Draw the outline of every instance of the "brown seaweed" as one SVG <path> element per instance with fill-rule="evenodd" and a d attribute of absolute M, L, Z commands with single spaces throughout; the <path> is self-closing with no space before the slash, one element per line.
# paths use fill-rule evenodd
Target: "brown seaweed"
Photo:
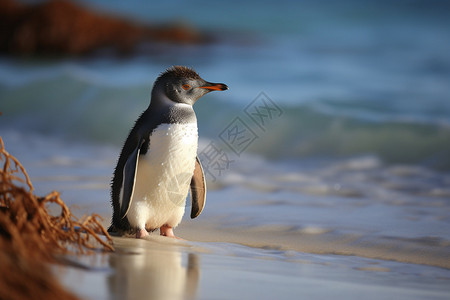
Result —
<path fill-rule="evenodd" d="M 43 299 L 77 299 L 71 294 L 66 292 L 53 277 L 45 262 L 59 262 L 58 257 L 69 254 L 88 254 L 97 251 L 113 251 L 112 240 L 104 227 L 100 224 L 101 218 L 95 214 L 79 219 L 75 217 L 60 197 L 58 192 L 54 191 L 43 197 L 36 196 L 33 192 L 33 186 L 25 169 L 17 159 L 6 151 L 2 138 L 0 137 L 0 268 L 2 271 L 0 277 L 0 299 L 22 299 L 26 298 Z M 60 207 L 60 212 L 57 216 L 49 213 L 49 205 Z"/>

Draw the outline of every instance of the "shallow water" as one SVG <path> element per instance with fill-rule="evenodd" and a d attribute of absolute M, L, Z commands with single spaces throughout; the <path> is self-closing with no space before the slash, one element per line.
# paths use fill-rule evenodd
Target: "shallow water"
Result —
<path fill-rule="evenodd" d="M 305 164 L 292 164 L 269 162 L 257 157 L 244 155 L 240 158 L 245 164 L 237 162 L 214 179 L 207 177 L 209 189 L 205 211 L 198 219 L 188 220 L 188 212 L 178 230 L 184 238 L 195 241 L 223 241 L 257 247 L 299 251 L 313 253 L 353 255 L 433 265 L 449 268 L 450 254 L 450 204 L 449 175 L 418 167 L 406 166 L 387 167 L 374 157 L 365 157 L 329 162 L 322 161 Z M 37 194 L 45 194 L 55 189 L 60 191 L 65 202 L 75 207 L 79 214 L 95 212 L 105 217 L 104 224 L 108 226 L 111 213 L 109 201 L 109 183 L 118 150 L 113 147 L 94 147 L 66 143 L 59 140 L 7 132 L 3 137 L 8 151 L 15 154 L 26 167 L 35 186 Z M 23 147 L 34 151 L 24 151 Z M 187 212 L 191 208 L 188 201 Z"/>

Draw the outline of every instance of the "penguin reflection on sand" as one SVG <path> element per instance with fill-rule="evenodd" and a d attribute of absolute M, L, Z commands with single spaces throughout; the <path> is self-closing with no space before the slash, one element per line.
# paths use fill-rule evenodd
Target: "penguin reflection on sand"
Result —
<path fill-rule="evenodd" d="M 197 155 L 198 139 L 197 122 L 195 113 L 192 106 L 199 98 L 212 91 L 221 91 L 229 89 L 225 84 L 206 82 L 192 69 L 180 66 L 174 66 L 162 73 L 155 82 L 152 90 L 150 105 L 137 120 L 123 146 L 114 174 L 112 184 L 112 200 L 113 212 L 112 223 L 108 231 L 122 233 L 136 231 L 136 237 L 141 238 L 147 236 L 149 231 L 159 229 L 162 236 L 175 237 L 173 230 L 180 222 L 184 214 L 187 194 L 190 188 L 192 202 L 191 219 L 196 217 L 202 212 L 205 202 L 206 188 L 203 170 Z"/>

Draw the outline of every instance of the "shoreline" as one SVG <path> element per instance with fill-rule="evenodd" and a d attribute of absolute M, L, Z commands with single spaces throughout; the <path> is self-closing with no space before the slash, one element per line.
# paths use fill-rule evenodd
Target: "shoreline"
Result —
<path fill-rule="evenodd" d="M 234 228 L 227 226 L 220 228 L 211 226 L 212 222 L 200 221 L 191 221 L 184 220 L 176 231 L 178 235 L 189 241 L 202 242 L 220 242 L 236 244 L 259 249 L 267 249 L 324 255 L 356 256 L 366 258 L 437 267 L 450 270 L 450 252 L 447 246 L 439 248 L 428 245 L 424 242 L 418 241 L 386 237 L 381 239 L 366 237 L 361 234 L 346 234 L 324 233 L 320 234 L 304 233 L 284 227 L 270 226 L 258 226 L 246 228 Z"/>
<path fill-rule="evenodd" d="M 360 201 L 369 199 L 334 197 L 330 195 L 313 195 L 290 191 L 276 192 L 255 189 L 244 182 L 237 182 L 220 189 L 210 189 L 206 212 L 193 221 L 189 219 L 189 199 L 184 220 L 175 230 L 176 235 L 187 240 L 180 242 L 163 237 L 154 232 L 147 240 L 113 237 L 117 252 L 105 255 L 69 257 L 73 262 L 72 266 L 55 267 L 57 276 L 66 288 L 83 298 L 90 299 L 125 299 L 149 297 L 153 299 L 256 299 L 292 299 L 305 294 L 306 298 L 323 299 L 365 299 L 393 298 L 398 299 L 447 299 L 450 285 L 449 256 L 445 218 L 445 207 L 430 211 L 434 217 L 431 221 L 425 213 L 422 219 L 407 222 L 411 208 L 424 208 L 411 203 L 403 206 L 387 203 L 373 211 L 371 205 L 361 206 Z M 62 191 L 62 197 L 75 214 L 96 213 L 103 217 L 102 225 L 108 227 L 110 220 L 109 187 L 105 183 L 113 157 L 109 154 L 101 156 L 91 150 L 84 152 L 74 147 L 64 157 L 39 155 L 47 146 L 30 155 L 25 153 L 24 162 L 30 166 L 32 180 L 40 183 L 38 193 L 54 187 Z M 402 238 L 389 238 L 388 234 L 397 235 Z M 15 148 L 21 154 L 18 139 Z M 380 215 L 384 217 L 384 223 L 380 224 Z M 55 174 L 64 179 L 53 179 Z M 439 232 L 440 238 L 432 238 Z M 286 187 L 280 182 L 280 189 Z M 267 182 L 262 178 L 261 185 Z"/>

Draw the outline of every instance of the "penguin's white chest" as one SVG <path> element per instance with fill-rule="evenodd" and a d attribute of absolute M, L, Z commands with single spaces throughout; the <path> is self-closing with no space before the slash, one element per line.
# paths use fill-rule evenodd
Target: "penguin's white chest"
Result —
<path fill-rule="evenodd" d="M 128 217 L 130 224 L 139 228 L 156 229 L 164 225 L 177 226 L 181 220 L 185 210 L 185 202 L 194 170 L 198 144 L 197 123 L 187 124 L 160 124 L 151 134 L 148 152 L 139 156 L 136 177 L 135 188 Z"/>

